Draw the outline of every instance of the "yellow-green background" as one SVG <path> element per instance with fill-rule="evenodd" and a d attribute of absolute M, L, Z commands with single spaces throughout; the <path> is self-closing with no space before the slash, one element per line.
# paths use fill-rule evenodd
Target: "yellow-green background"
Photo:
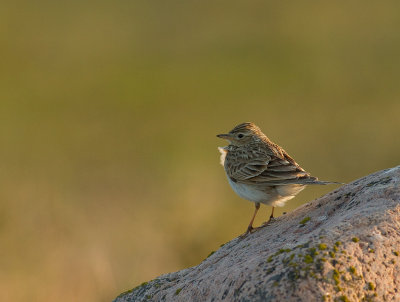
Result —
<path fill-rule="evenodd" d="M 400 72 L 400 6 L 397 1 L 318 1 L 314 2 L 260 1 L 21 1 L 2 3 L 0 14 L 0 301 L 109 301 L 121 292 L 158 275 L 198 264 L 210 251 L 244 231 L 253 211 L 253 205 L 237 197 L 230 189 L 219 161 L 217 147 L 225 144 L 214 136 L 230 130 L 237 122 L 254 121 L 274 141 L 284 147 L 305 169 L 321 179 L 348 182 L 374 171 L 399 164 Z M 277 213 L 288 211 L 337 187 L 309 187 Z M 266 219 L 269 208 L 263 207 L 256 223 Z"/>

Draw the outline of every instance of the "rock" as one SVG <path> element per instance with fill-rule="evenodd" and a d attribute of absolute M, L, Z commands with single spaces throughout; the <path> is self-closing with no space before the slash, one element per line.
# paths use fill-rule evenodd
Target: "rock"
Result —
<path fill-rule="evenodd" d="M 262 228 L 242 239 L 237 238 L 227 243 L 197 266 L 161 276 L 120 295 L 114 302 L 143 301 L 400 301 L 400 166 L 378 172 L 355 181 L 276 219 L 272 224 Z"/>

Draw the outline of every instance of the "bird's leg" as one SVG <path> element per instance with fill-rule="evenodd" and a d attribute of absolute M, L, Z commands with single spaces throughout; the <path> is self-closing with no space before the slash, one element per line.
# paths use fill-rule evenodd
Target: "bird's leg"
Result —
<path fill-rule="evenodd" d="M 272 205 L 272 210 L 269 220 L 270 221 L 274 219 L 273 213 L 274 215 L 274 208 Z"/>
<path fill-rule="evenodd" d="M 272 207 L 272 211 L 268 221 L 265 222 L 261 225 L 264 226 L 265 226 L 272 222 L 274 219 L 274 215 L 273 217 L 274 211 L 274 207 Z"/>
<path fill-rule="evenodd" d="M 254 220 L 258 211 L 260 207 L 260 203 L 255 203 L 255 210 L 253 215 L 246 232 L 241 236 L 245 236 L 250 233 L 254 230 L 253 225 Z"/>

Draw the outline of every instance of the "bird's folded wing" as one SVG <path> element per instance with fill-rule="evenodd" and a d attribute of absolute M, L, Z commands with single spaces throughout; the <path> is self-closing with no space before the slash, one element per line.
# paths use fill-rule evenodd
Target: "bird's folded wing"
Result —
<path fill-rule="evenodd" d="M 310 176 L 310 174 L 305 171 L 299 166 L 290 158 L 284 159 L 276 157 L 272 157 L 266 166 L 262 166 L 262 171 L 259 170 L 257 174 L 253 173 L 253 177 L 250 177 L 239 179 L 239 182 L 244 183 L 252 184 L 273 185 L 291 184 L 296 183 L 300 184 L 316 180 L 316 178 Z M 241 170 L 247 170 L 246 168 Z"/>
<path fill-rule="evenodd" d="M 267 155 L 263 157 L 258 157 L 253 159 L 249 159 L 243 160 L 238 159 L 234 161 L 225 161 L 226 169 L 228 176 L 235 181 L 244 181 L 258 176 L 266 170 L 271 157 Z"/>

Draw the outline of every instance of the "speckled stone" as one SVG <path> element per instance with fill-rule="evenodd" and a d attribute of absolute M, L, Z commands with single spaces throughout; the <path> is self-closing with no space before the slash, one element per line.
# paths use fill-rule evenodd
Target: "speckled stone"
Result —
<path fill-rule="evenodd" d="M 163 275 L 117 297 L 114 302 L 143 301 L 318 301 L 400 301 L 400 166 L 374 173 L 344 186 L 287 214 L 276 219 L 272 224 L 260 229 L 243 239 L 236 238 L 226 244 L 197 266 L 173 273 Z"/>

